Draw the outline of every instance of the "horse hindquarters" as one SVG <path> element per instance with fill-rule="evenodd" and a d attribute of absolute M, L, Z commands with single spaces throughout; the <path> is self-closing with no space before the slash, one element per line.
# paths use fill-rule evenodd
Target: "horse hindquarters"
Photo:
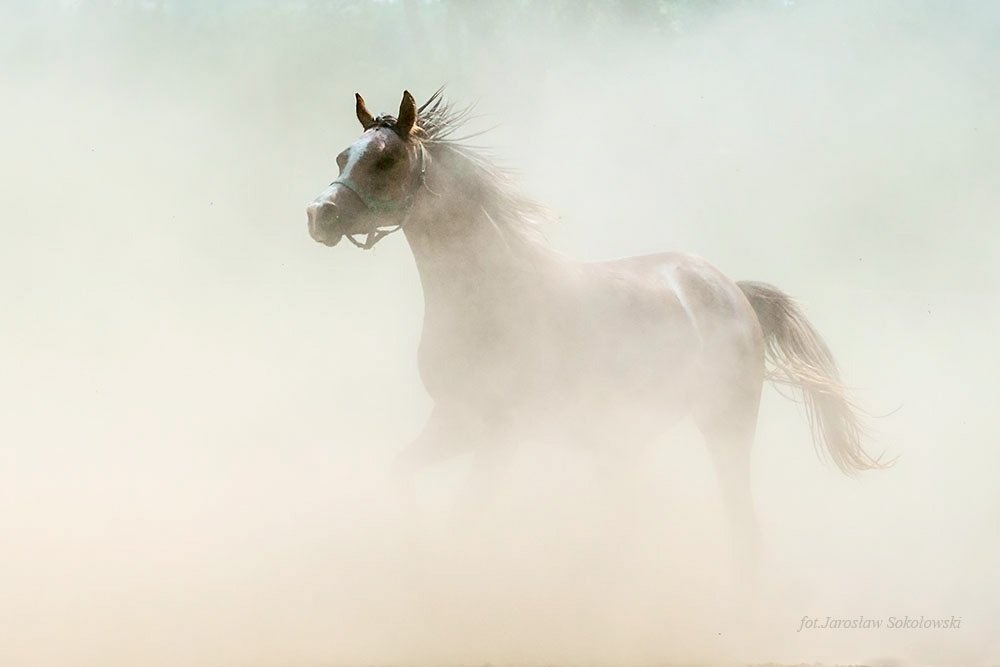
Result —
<path fill-rule="evenodd" d="M 737 285 L 714 267 L 697 258 L 686 258 L 674 271 L 673 284 L 698 333 L 701 344 L 695 377 L 691 389 L 691 413 L 709 451 L 719 481 L 732 538 L 731 543 L 734 559 L 739 571 L 751 575 L 756 571 L 758 532 L 751 487 L 751 455 L 765 370 L 763 334 L 755 313 Z"/>

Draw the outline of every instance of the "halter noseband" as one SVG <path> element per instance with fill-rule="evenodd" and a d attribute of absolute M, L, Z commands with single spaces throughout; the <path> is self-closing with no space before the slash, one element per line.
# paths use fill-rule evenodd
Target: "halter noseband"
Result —
<path fill-rule="evenodd" d="M 419 148 L 419 174 L 410 190 L 403 198 L 396 200 L 379 198 L 366 191 L 349 177 L 337 177 L 330 185 L 339 184 L 351 191 L 358 197 L 369 211 L 376 213 L 391 213 L 399 211 L 406 211 L 402 220 L 394 225 L 377 225 L 374 231 L 368 232 L 364 242 L 359 241 L 354 238 L 354 234 L 345 234 L 349 241 L 356 246 L 364 250 L 370 250 L 379 241 L 386 236 L 402 229 L 409 220 L 412 207 L 417 194 L 422 188 L 426 187 L 426 149 L 421 142 Z"/>

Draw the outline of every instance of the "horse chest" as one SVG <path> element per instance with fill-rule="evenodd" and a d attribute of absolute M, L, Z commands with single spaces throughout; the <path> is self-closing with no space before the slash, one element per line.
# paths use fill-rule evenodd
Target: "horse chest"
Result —
<path fill-rule="evenodd" d="M 428 302 L 425 308 L 425 316 L 418 357 L 419 369 L 423 383 L 432 397 L 471 400 L 485 396 L 494 401 L 498 396 L 524 395 L 537 383 L 545 364 L 545 346 L 544 323 L 532 299 L 519 296 L 491 294 L 489 299 L 472 297 L 452 300 L 443 304 Z"/>
<path fill-rule="evenodd" d="M 455 397 L 470 399 L 480 396 L 504 395 L 517 387 L 524 389 L 538 373 L 540 354 L 530 339 L 516 330 L 493 323 L 471 320 L 443 322 L 426 319 L 418 354 L 418 362 L 421 379 L 433 398 Z"/>

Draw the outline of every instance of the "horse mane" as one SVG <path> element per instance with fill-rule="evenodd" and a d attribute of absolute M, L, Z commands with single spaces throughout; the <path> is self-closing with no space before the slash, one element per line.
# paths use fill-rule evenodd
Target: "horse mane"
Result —
<path fill-rule="evenodd" d="M 418 121 L 412 135 L 415 140 L 421 142 L 432 157 L 447 157 L 461 165 L 461 177 L 470 181 L 469 195 L 477 198 L 483 222 L 494 226 L 509 247 L 520 246 L 525 250 L 549 248 L 549 242 L 542 230 L 542 225 L 553 220 L 554 216 L 548 208 L 523 195 L 516 187 L 514 175 L 510 170 L 498 166 L 487 149 L 467 143 L 469 139 L 482 135 L 488 130 L 456 137 L 457 133 L 469 119 L 474 106 L 456 109 L 444 99 L 441 87 L 418 110 Z"/>

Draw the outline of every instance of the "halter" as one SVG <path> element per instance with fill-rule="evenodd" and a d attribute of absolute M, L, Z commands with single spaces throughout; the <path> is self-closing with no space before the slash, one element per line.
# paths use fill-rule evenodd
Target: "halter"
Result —
<path fill-rule="evenodd" d="M 402 229 L 410 219 L 411 210 L 416 196 L 421 189 L 426 187 L 426 150 L 422 143 L 419 146 L 420 167 L 418 176 L 408 194 L 397 200 L 376 197 L 362 188 L 350 177 L 338 177 L 329 185 L 340 184 L 355 194 L 362 202 L 369 211 L 376 213 L 391 213 L 399 211 L 405 211 L 403 218 L 394 225 L 377 225 L 374 231 L 368 232 L 364 242 L 359 241 L 354 238 L 354 234 L 345 234 L 349 241 L 356 246 L 364 250 L 369 250 L 384 237 Z"/>

